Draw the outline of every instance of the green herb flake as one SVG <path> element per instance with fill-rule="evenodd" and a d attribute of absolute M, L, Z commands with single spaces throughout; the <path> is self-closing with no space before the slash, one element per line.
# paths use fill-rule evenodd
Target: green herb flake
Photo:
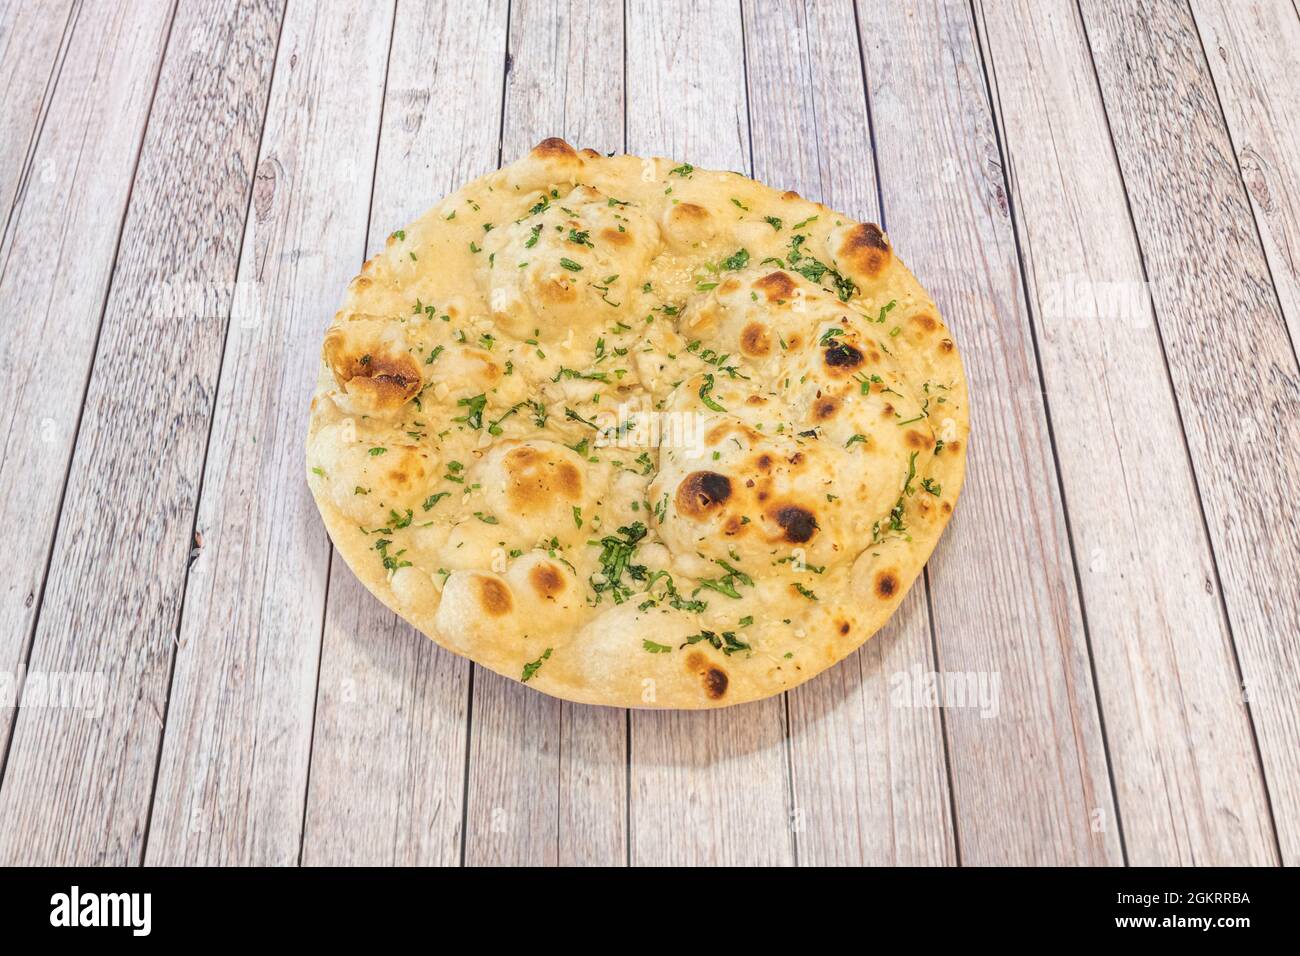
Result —
<path fill-rule="evenodd" d="M 817 601 L 818 599 L 815 593 L 800 583 L 794 581 L 793 585 L 794 589 L 801 595 L 810 600 Z"/>
<path fill-rule="evenodd" d="M 726 412 L 726 409 L 710 397 L 715 385 L 713 374 L 706 374 L 698 392 L 701 401 L 710 409 L 719 412 Z"/>
<path fill-rule="evenodd" d="M 742 248 L 719 263 L 719 268 L 724 271 L 733 271 L 743 269 L 748 263 L 750 259 L 750 254 L 746 249 Z"/>
<path fill-rule="evenodd" d="M 747 651 L 752 650 L 751 645 L 738 639 L 734 632 L 726 631 L 719 633 L 708 630 L 703 630 L 699 633 L 688 637 L 681 646 L 682 648 L 697 643 L 706 642 L 716 649 L 721 651 L 728 656 L 742 650 Z"/>
<path fill-rule="evenodd" d="M 487 402 L 486 395 L 481 393 L 479 395 L 468 398 L 462 398 L 457 401 L 457 406 L 469 408 L 464 416 L 455 417 L 451 420 L 466 424 L 476 430 L 481 429 L 483 424 L 482 418 Z"/>
<path fill-rule="evenodd" d="M 553 652 L 553 648 L 547 647 L 539 658 L 534 661 L 525 664 L 522 671 L 521 681 L 525 683 L 529 681 L 538 671 L 546 660 L 550 658 Z"/>
<path fill-rule="evenodd" d="M 621 580 L 625 572 L 632 580 L 645 581 L 648 572 L 644 565 L 635 565 L 630 563 L 636 548 L 647 532 L 645 525 L 638 521 L 628 526 L 619 527 L 616 535 L 608 535 L 593 543 L 599 544 L 602 550 L 599 558 L 601 581 L 597 581 L 594 576 L 588 581 L 597 596 L 597 604 L 605 592 L 610 593 L 616 604 L 621 603 L 631 595 L 631 588 Z"/>

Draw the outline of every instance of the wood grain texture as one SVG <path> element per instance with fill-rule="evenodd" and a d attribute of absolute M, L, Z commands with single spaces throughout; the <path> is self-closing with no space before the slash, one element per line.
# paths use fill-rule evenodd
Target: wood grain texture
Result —
<path fill-rule="evenodd" d="M 796 820 L 790 803 L 784 696 L 715 711 L 634 711 L 631 716 L 630 862 L 668 865 L 793 864 Z M 750 170 L 740 7 L 727 1 L 656 3 L 637 0 L 627 6 L 627 122 L 628 152 L 640 155 L 667 155 L 704 168 Z"/>
<path fill-rule="evenodd" d="M 52 565 L 46 593 L 54 599 L 41 616 L 40 641 L 68 642 L 92 620 L 101 629 L 94 655 L 76 654 L 77 668 L 108 670 L 105 722 L 123 736 L 103 754 L 134 773 L 119 789 L 114 814 L 124 821 L 147 820 L 195 513 L 211 414 L 282 10 L 277 0 L 233 4 L 209 2 L 185 6 L 174 21 L 135 181 L 65 500 L 58 541 L 70 542 Z M 92 773 L 60 792 L 51 810 L 82 800 L 98 785 Z M 123 575 L 124 567 L 148 568 L 150 573 Z"/>
<path fill-rule="evenodd" d="M 454 657 L 377 603 L 335 553 L 332 563 L 302 856 L 302 865 L 456 865 L 461 856 L 468 663 Z"/>
<path fill-rule="evenodd" d="M 897 706 L 890 693 L 893 677 L 934 671 L 925 581 L 920 579 L 887 627 L 849 659 L 789 693 L 791 764 L 798 858 L 801 865 L 919 865 L 953 863 L 955 856 L 941 722 L 937 708 Z M 786 0 L 744 4 L 745 47 L 755 177 L 779 189 L 789 188 L 859 219 L 879 222 L 877 184 L 871 159 L 871 131 L 851 4 L 817 4 Z"/>
<path fill-rule="evenodd" d="M 1297 558 L 1300 548 L 1300 374 L 1287 331 L 1190 10 L 1176 4 L 1084 2 L 1082 10 L 1177 395 L 1262 758 L 1283 862 L 1300 864 L 1300 598 Z"/>
<path fill-rule="evenodd" d="M 1300 11 L 1286 0 L 1193 0 L 1192 9 L 1267 260 L 1294 349 L 1300 338 Z"/>
<path fill-rule="evenodd" d="M 1011 192 L 1072 530 L 1129 862 L 1136 865 L 1238 865 L 1276 862 L 1271 821 L 1247 711 L 1241 696 L 1230 634 L 1213 583 L 1215 569 L 1133 231 L 1081 22 L 1072 0 L 1053 3 L 979 3 L 979 19 L 994 100 L 1009 161 Z"/>
<path fill-rule="evenodd" d="M 1122 861 L 1088 654 L 1021 280 L 998 149 L 969 8 L 964 2 L 932 2 L 907 9 L 895 4 L 860 4 L 860 32 L 875 129 L 886 228 L 898 251 L 939 304 L 964 358 L 972 404 L 966 483 L 956 515 L 929 567 L 939 671 L 998 681 L 996 715 L 974 706 L 948 708 L 945 714 L 961 861 L 970 864 L 1102 864 Z"/>
<path fill-rule="evenodd" d="M 82 12 L 30 163 L 41 173 L 27 180 L 0 250 L 0 300 L 9 319 L 0 323 L 0 380 L 6 393 L 0 478 L 0 668 L 14 687 L 29 663 L 28 679 L 53 672 L 89 672 L 87 688 L 114 680 L 133 681 L 147 668 L 148 652 L 126 652 L 126 660 L 102 647 L 110 622 L 86 613 L 92 595 L 86 580 L 61 573 L 50 595 L 42 595 L 47 567 L 64 570 L 101 543 L 82 540 L 69 529 L 55 539 L 61 503 L 135 167 L 172 13 L 170 4 L 144 3 L 123 6 L 97 5 Z M 0 794 L 0 862 L 138 863 L 153 757 L 134 765 L 123 761 L 125 742 L 142 732 L 156 735 L 161 689 L 123 715 L 88 717 L 83 710 L 40 706 L 25 688 L 23 709 L 0 708 L 0 738 L 10 743 Z M 123 604 L 117 625 L 123 649 L 130 641 L 134 609 Z M 36 627 L 45 596 L 53 613 Z"/>
<path fill-rule="evenodd" d="M 627 748 L 627 712 L 619 709 L 585 706 L 544 696 L 482 668 L 475 668 L 473 695 L 465 857 L 466 864 L 521 865 L 617 865 L 626 862 Z M 554 3 L 518 0 L 510 4 L 510 71 L 506 79 L 501 139 L 503 162 L 514 161 L 547 136 L 561 136 L 574 145 L 606 151 L 623 149 L 623 8 L 620 0 Z"/>
<path fill-rule="evenodd" d="M 0 4 L 0 90 L 5 91 L 0 101 L 0 203 L 6 223 L 23 178 L 53 171 L 48 165 L 44 170 L 33 170 L 29 162 L 42 118 L 47 108 L 71 33 L 77 5 L 73 0 L 7 0 Z"/>
<path fill-rule="evenodd" d="M 238 272 L 237 300 L 230 320 L 197 520 L 203 546 L 190 568 L 158 779 L 147 862 L 151 864 L 296 864 L 299 859 L 325 598 L 329 543 L 305 483 L 302 445 L 322 331 L 337 305 L 342 279 L 355 274 L 363 258 L 374 159 L 392 25 L 392 5 L 290 4 L 285 15 Z"/>
<path fill-rule="evenodd" d="M 332 561 L 303 853 L 303 864 L 440 865 L 459 863 L 462 853 L 470 663 L 444 650 L 375 600 L 336 553 Z M 379 141 L 367 249 L 378 252 L 391 232 L 416 218 L 446 194 L 497 166 L 506 34 L 506 3 L 477 4 L 460 16 L 448 17 L 440 4 L 402 3 L 397 8 Z M 343 281 L 333 282 L 336 297 L 341 297 Z"/>

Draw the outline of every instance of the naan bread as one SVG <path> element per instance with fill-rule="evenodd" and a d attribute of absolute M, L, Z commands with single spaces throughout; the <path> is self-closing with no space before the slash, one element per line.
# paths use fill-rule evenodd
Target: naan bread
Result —
<path fill-rule="evenodd" d="M 849 654 L 879 629 L 910 588 L 950 517 L 962 483 L 968 425 L 966 384 L 958 352 L 930 297 L 896 256 L 881 229 L 739 175 L 628 155 L 607 157 L 548 138 L 521 160 L 462 188 L 389 240 L 354 279 L 327 333 L 307 444 L 308 481 L 337 550 L 377 598 L 443 646 L 544 692 L 576 701 L 631 707 L 707 708 L 754 700 L 793 687 Z"/>

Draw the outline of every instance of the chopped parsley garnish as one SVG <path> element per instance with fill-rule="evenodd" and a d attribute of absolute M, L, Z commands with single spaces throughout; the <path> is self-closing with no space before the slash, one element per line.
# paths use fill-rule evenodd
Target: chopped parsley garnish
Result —
<path fill-rule="evenodd" d="M 552 655 L 553 649 L 548 647 L 539 658 L 524 665 L 521 678 L 522 682 L 527 682 L 534 676 L 544 663 Z"/>
<path fill-rule="evenodd" d="M 488 433 L 496 437 L 504 433 L 501 424 L 504 420 L 517 413 L 519 409 L 529 403 L 525 400 L 514 405 L 498 418 L 491 422 L 488 427 Z"/>
<path fill-rule="evenodd" d="M 723 271 L 731 271 L 743 269 L 749 263 L 750 255 L 746 249 L 742 248 L 720 262 L 718 267 Z"/>
<path fill-rule="evenodd" d="M 789 267 L 813 282 L 821 283 L 828 275 L 840 300 L 847 302 L 858 289 L 854 282 L 823 262 L 803 252 L 802 247 L 808 237 L 804 235 L 792 236 L 788 257 Z M 807 220 L 791 228 L 797 228 L 812 220 Z"/>
<path fill-rule="evenodd" d="M 583 270 L 583 266 L 576 262 L 570 259 L 562 257 L 559 261 L 561 267 L 569 271 L 575 272 Z"/>
<path fill-rule="evenodd" d="M 752 587 L 754 582 L 748 575 L 719 558 L 714 561 L 728 573 L 717 579 L 707 579 L 699 581 L 701 586 L 718 592 L 734 599 L 739 599 L 741 596 L 736 587 L 737 583 Z"/>
<path fill-rule="evenodd" d="M 604 372 L 581 372 L 574 369 L 562 366 L 551 380 L 556 383 L 562 379 L 576 379 L 596 381 L 608 384 L 609 382 L 608 374 Z"/>
<path fill-rule="evenodd" d="M 870 393 L 872 384 L 883 384 L 883 379 L 877 374 L 873 374 L 869 377 L 865 376 L 857 376 L 861 386 L 860 393 L 866 395 Z"/>
<path fill-rule="evenodd" d="M 911 486 L 912 481 L 915 476 L 915 463 L 919 453 L 914 451 L 910 454 L 908 469 L 903 488 L 903 493 L 907 495 L 913 494 L 913 490 Z"/>
<path fill-rule="evenodd" d="M 600 430 L 597 424 L 583 417 L 576 412 L 566 406 L 565 411 L 565 416 L 566 420 L 572 420 L 598 431 Z"/>
<path fill-rule="evenodd" d="M 386 538 L 379 538 L 373 547 L 381 557 L 383 566 L 386 570 L 393 571 L 403 567 L 411 566 L 411 561 L 399 560 L 405 549 L 400 550 L 394 554 L 390 555 L 387 549 L 393 542 Z"/>
<path fill-rule="evenodd" d="M 676 609 L 698 613 L 707 609 L 707 603 L 702 601 L 683 598 L 679 593 L 671 576 L 667 571 L 661 570 L 656 572 L 648 578 L 645 593 L 649 594 L 653 600 L 649 604 L 661 600 L 667 600 L 672 607 Z M 652 592 L 654 585 L 661 579 L 665 581 L 665 591 L 662 597 L 656 597 Z"/>
<path fill-rule="evenodd" d="M 888 530 L 899 534 L 911 540 L 906 534 L 907 528 L 903 520 L 905 508 L 906 497 L 914 493 L 912 482 L 915 476 L 915 461 L 919 453 L 914 451 L 910 456 L 908 470 L 904 483 L 902 492 L 890 512 L 888 524 Z M 880 524 L 878 520 L 873 526 L 873 543 L 878 543 L 882 538 Z"/>
<path fill-rule="evenodd" d="M 650 653 L 660 654 L 665 653 L 670 653 L 672 649 L 670 645 L 662 645 L 648 639 L 643 639 L 642 645 L 644 650 Z"/>
<path fill-rule="evenodd" d="M 533 400 L 526 401 L 533 413 L 534 423 L 538 429 L 545 428 L 548 416 L 544 404 L 539 401 Z"/>
<path fill-rule="evenodd" d="M 457 407 L 468 407 L 466 415 L 453 418 L 453 421 L 464 423 L 477 430 L 482 428 L 482 418 L 487 400 L 485 394 L 481 394 L 468 398 L 462 398 L 457 401 Z"/>
<path fill-rule="evenodd" d="M 726 409 L 710 397 L 715 385 L 713 374 L 705 374 L 703 383 L 700 387 L 698 393 L 701 400 L 706 406 L 712 410 L 725 413 Z"/>
<path fill-rule="evenodd" d="M 738 639 L 735 633 L 731 631 L 725 631 L 720 634 L 709 630 L 703 630 L 698 634 L 689 636 L 681 646 L 682 648 L 700 642 L 707 642 L 716 649 L 720 650 L 727 656 L 742 650 L 752 650 L 751 645 Z"/>
<path fill-rule="evenodd" d="M 617 535 L 607 535 L 598 541 L 602 549 L 599 559 L 602 581 L 596 581 L 594 577 L 589 582 L 597 595 L 597 604 L 604 592 L 610 591 L 616 603 L 621 603 L 631 595 L 631 588 L 622 582 L 622 577 L 625 571 L 632 580 L 644 581 L 648 572 L 644 565 L 634 565 L 629 563 L 637 546 L 647 533 L 645 526 L 639 521 L 630 525 L 617 528 Z"/>

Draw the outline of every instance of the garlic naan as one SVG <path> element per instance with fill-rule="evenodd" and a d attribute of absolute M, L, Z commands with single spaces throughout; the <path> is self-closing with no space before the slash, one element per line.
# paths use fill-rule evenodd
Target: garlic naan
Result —
<path fill-rule="evenodd" d="M 549 694 L 581 702 L 634 707 L 705 708 L 753 700 L 793 687 L 849 654 L 881 627 L 918 575 L 952 513 L 963 479 L 968 422 L 966 384 L 957 349 L 932 300 L 898 259 L 882 229 L 741 176 L 663 160 L 601 155 L 548 138 L 522 160 L 469 184 L 389 239 L 355 279 L 326 334 L 307 444 L 308 481 L 338 552 L 377 598 L 447 649 Z"/>

